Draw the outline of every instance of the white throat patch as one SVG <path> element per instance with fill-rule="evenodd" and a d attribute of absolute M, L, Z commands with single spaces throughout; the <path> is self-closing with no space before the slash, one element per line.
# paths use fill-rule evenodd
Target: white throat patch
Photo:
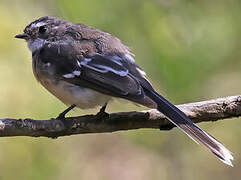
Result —
<path fill-rule="evenodd" d="M 27 41 L 29 49 L 32 51 L 30 52 L 35 52 L 37 50 L 42 48 L 44 44 L 45 40 L 38 38 L 33 40 L 30 39 Z"/>

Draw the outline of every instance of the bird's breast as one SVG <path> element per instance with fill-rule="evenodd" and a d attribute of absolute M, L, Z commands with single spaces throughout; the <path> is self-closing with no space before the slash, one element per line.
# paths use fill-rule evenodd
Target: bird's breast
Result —
<path fill-rule="evenodd" d="M 70 105 L 74 104 L 78 107 L 82 109 L 88 109 L 93 108 L 97 106 L 102 106 L 110 100 L 111 98 L 110 96 L 103 94 L 91 89 L 78 86 L 59 79 L 57 78 L 56 77 L 54 69 L 54 65 L 49 62 L 50 63 L 45 63 L 41 62 L 39 58 L 33 58 L 32 64 L 33 72 L 37 81 L 39 81 L 48 91 L 59 99 L 64 103 L 68 105 Z"/>
<path fill-rule="evenodd" d="M 106 103 L 111 99 L 111 97 L 98 92 L 88 88 L 84 88 L 79 86 L 74 85 L 64 81 L 56 81 L 48 79 L 40 79 L 40 83 L 50 92 L 64 103 L 68 105 L 76 104 L 78 108 L 85 109 L 93 108 L 97 106 L 102 106 Z"/>

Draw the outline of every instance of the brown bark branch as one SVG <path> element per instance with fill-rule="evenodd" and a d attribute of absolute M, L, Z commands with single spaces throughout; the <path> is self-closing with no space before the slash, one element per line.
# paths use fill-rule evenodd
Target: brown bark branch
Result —
<path fill-rule="evenodd" d="M 0 137 L 19 136 L 27 136 L 38 137 L 40 136 L 56 138 L 60 136 L 64 136 L 76 134 L 93 133 L 100 133 L 143 128 L 151 128 L 165 130 L 169 130 L 174 127 L 164 116 L 156 110 L 152 109 L 147 111 L 138 111 L 113 113 L 108 115 L 104 114 L 92 115 L 88 115 L 76 117 L 70 117 L 63 119 L 38 120 L 28 119 L 12 119 L 8 118 L 4 119 L 0 119 Z M 241 95 L 234 96 L 204 101 L 180 105 L 176 106 L 179 108 L 196 123 L 207 121 L 213 121 L 241 116 Z"/>

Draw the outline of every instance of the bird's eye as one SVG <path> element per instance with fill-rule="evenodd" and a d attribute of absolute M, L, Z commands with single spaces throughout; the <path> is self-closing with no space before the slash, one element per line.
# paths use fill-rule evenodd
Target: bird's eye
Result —
<path fill-rule="evenodd" d="M 44 26 L 40 26 L 39 29 L 39 33 L 41 33 L 41 34 L 46 32 L 47 30 L 48 29 Z"/>

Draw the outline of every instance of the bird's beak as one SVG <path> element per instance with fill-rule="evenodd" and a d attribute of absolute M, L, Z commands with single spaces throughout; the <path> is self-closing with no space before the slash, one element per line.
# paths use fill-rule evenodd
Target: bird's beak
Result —
<path fill-rule="evenodd" d="M 14 37 L 16 38 L 23 39 L 27 39 L 29 36 L 25 33 L 21 34 L 19 34 Z"/>

